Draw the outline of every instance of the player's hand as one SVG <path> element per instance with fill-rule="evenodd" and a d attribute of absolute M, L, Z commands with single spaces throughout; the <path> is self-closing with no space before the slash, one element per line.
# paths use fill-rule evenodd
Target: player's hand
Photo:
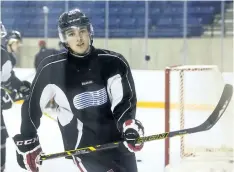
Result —
<path fill-rule="evenodd" d="M 123 129 L 124 141 L 123 143 L 126 148 L 131 152 L 135 152 L 140 151 L 143 147 L 144 143 L 137 143 L 136 140 L 138 138 L 144 136 L 144 128 L 141 123 L 141 122 L 135 119 L 132 119 L 125 121 L 123 125 Z"/>
<path fill-rule="evenodd" d="M 10 109 L 12 106 L 12 101 L 10 96 L 2 87 L 1 89 L 1 109 L 4 110 Z"/>
<path fill-rule="evenodd" d="M 14 135 L 13 139 L 18 149 L 17 150 L 17 161 L 20 167 L 27 170 L 31 172 L 39 172 L 39 167 L 42 163 L 42 161 L 40 161 L 40 157 L 42 154 L 42 149 L 40 145 L 38 136 L 32 137 L 25 137 L 19 134 L 15 136 Z"/>

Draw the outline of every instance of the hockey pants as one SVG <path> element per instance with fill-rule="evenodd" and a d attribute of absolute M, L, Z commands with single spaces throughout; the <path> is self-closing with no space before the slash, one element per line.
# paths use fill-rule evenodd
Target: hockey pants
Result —
<path fill-rule="evenodd" d="M 114 149 L 116 150 L 99 153 L 92 153 L 83 155 L 81 158 L 75 157 L 73 157 L 73 160 L 78 169 L 79 172 L 138 172 L 137 167 L 135 155 L 131 153 L 127 154 L 123 154 L 121 153 L 116 149 Z"/>

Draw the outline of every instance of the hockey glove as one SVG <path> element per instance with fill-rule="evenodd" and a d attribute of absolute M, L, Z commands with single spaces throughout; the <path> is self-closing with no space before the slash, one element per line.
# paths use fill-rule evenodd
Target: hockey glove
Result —
<path fill-rule="evenodd" d="M 10 109 L 12 106 L 12 102 L 11 98 L 7 92 L 2 88 L 1 89 L 1 109 L 4 110 Z"/>
<path fill-rule="evenodd" d="M 25 137 L 20 134 L 14 136 L 13 139 L 18 149 L 17 150 L 17 161 L 20 167 L 27 170 L 31 172 L 38 172 L 39 170 L 39 166 L 41 165 L 42 161 L 38 161 L 40 160 L 40 155 L 42 154 L 42 150 L 40 145 L 38 136 L 34 137 Z"/>
<path fill-rule="evenodd" d="M 126 148 L 131 152 L 135 152 L 140 151 L 143 147 L 144 143 L 136 143 L 136 139 L 140 137 L 144 136 L 144 128 L 141 123 L 141 122 L 135 119 L 132 119 L 125 121 L 123 125 L 123 129 L 124 141 L 123 143 Z"/>
<path fill-rule="evenodd" d="M 28 96 L 30 93 L 30 91 L 31 83 L 27 81 L 22 81 L 22 85 L 20 86 L 19 91 L 23 96 L 24 97 Z"/>

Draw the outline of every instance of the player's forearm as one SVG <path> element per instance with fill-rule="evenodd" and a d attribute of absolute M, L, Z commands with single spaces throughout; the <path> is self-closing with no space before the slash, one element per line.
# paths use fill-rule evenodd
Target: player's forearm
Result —
<path fill-rule="evenodd" d="M 118 104 L 114 110 L 114 112 L 113 113 L 116 120 L 117 126 L 120 131 L 122 130 L 123 123 L 126 121 L 130 119 L 135 119 L 136 109 L 136 97 L 134 96 L 135 97 L 130 97 L 123 99 L 123 101 Z"/>

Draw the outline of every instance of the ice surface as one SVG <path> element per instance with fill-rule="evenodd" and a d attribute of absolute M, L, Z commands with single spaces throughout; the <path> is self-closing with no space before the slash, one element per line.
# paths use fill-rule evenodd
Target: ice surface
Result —
<path fill-rule="evenodd" d="M 136 154 L 138 160 L 141 160 L 141 162 L 137 162 L 138 166 L 139 172 L 164 172 L 164 140 L 159 140 L 146 143 L 142 151 Z M 41 120 L 41 125 L 39 129 L 39 133 L 40 139 L 43 149 L 46 154 L 58 152 L 63 152 L 63 145 L 59 129 L 56 122 L 45 116 L 43 116 Z M 143 124 L 145 128 L 145 134 L 148 135 L 160 133 L 164 132 L 164 109 L 137 109 L 137 117 Z M 67 160 L 64 158 L 57 158 L 59 159 L 45 161 L 41 167 L 39 172 L 63 172 L 65 171 L 70 172 L 77 172 L 76 168 L 71 160 Z M 20 105 L 15 105 L 12 109 L 4 112 L 4 118 L 8 128 L 10 134 L 12 135 L 16 133 L 19 128 L 20 122 Z M 7 153 L 6 172 L 19 172 L 24 171 L 17 165 L 16 158 L 15 147 L 12 140 L 9 138 L 7 141 Z M 171 148 L 174 153 L 174 162 L 179 163 L 178 159 L 179 155 L 178 143 L 175 139 L 175 146 Z M 48 112 L 54 117 L 56 117 L 55 113 Z M 200 137 L 194 137 L 198 140 Z M 200 118 L 197 122 L 201 122 Z M 196 112 L 199 114 L 201 112 Z M 214 132 L 216 129 L 214 127 Z M 208 139 L 207 137 L 204 138 Z"/>

